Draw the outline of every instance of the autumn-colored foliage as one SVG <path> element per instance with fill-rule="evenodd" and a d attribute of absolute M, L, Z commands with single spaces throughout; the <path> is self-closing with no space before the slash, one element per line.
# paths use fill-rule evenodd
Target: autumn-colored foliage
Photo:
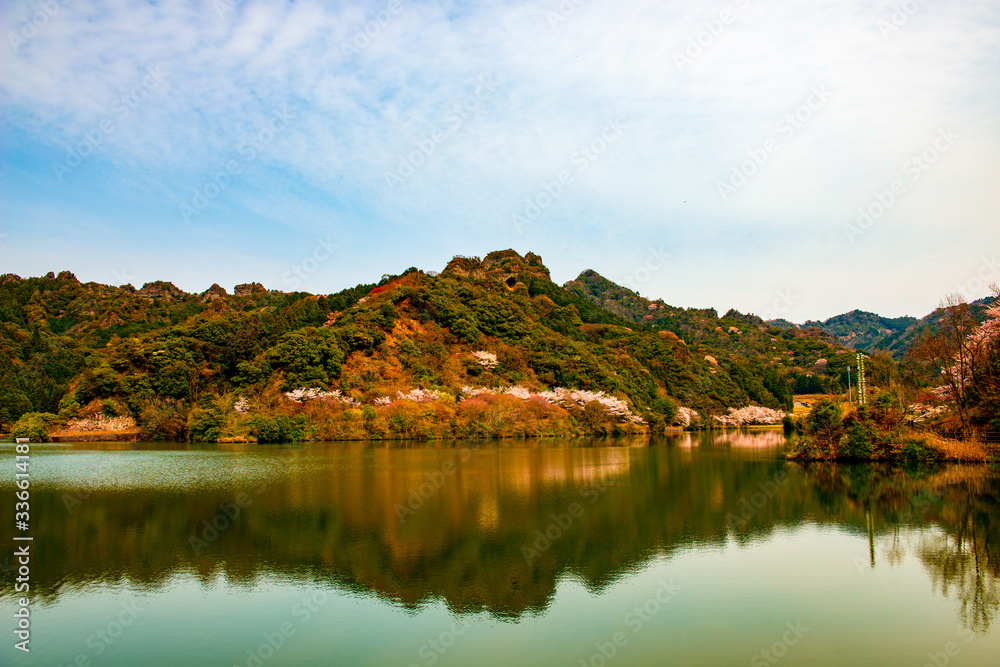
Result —
<path fill-rule="evenodd" d="M 268 291 L 261 288 L 188 294 L 168 283 L 151 283 L 139 289 L 80 283 L 72 274 L 23 279 L 9 274 L 0 281 L 0 428 L 8 428 L 25 412 L 50 412 L 60 420 L 131 417 L 146 438 L 247 440 L 290 435 L 303 438 L 419 438 L 532 436 L 660 430 L 675 423 L 695 428 L 698 413 L 716 415 L 755 404 L 773 409 L 790 407 L 789 383 L 763 350 L 719 349 L 630 323 L 571 290 L 554 284 L 537 255 L 503 251 L 480 258 L 460 258 L 438 275 L 410 269 L 399 276 L 387 276 L 377 285 L 362 285 L 329 295 Z M 796 342 L 811 354 L 835 358 L 829 342 Z M 463 408 L 468 388 L 497 395 Z M 746 322 L 735 327 L 753 347 Z M 718 316 L 700 311 L 691 315 L 707 322 Z"/>

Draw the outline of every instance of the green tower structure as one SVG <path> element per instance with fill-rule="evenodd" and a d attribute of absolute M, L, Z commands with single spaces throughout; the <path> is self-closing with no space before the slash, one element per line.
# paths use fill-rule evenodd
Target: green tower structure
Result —
<path fill-rule="evenodd" d="M 864 369 L 864 360 L 865 356 L 860 352 L 857 353 L 858 375 L 858 388 L 859 404 L 864 405 L 866 404 L 866 383 Z"/>

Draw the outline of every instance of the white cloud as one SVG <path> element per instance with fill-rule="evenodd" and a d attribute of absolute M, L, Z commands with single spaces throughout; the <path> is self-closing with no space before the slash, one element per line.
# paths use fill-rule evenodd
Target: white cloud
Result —
<path fill-rule="evenodd" d="M 323 200 L 350 202 L 366 211 L 372 227 L 412 232 L 423 225 L 508 245 L 549 243 L 578 229 L 608 225 L 612 246 L 594 257 L 610 264 L 609 253 L 641 248 L 665 229 L 679 237 L 695 237 L 690 221 L 707 230 L 756 229 L 757 246 L 788 244 L 783 254 L 813 252 L 804 245 L 838 232 L 855 209 L 896 178 L 906 157 L 926 146 L 940 127 L 955 127 L 963 140 L 890 214 L 907 218 L 904 228 L 928 237 L 948 212 L 970 245 L 996 245 L 998 149 L 998 11 L 994 2 L 925 3 L 896 31 L 883 35 L 878 24 L 892 15 L 892 5 L 867 2 L 724 2 L 703 5 L 669 2 L 584 3 L 562 21 L 549 23 L 558 2 L 415 3 L 240 2 L 220 19 L 210 2 L 77 1 L 65 4 L 17 53 L 5 49 L 0 70 L 6 127 L 30 135 L 40 146 L 69 147 L 109 115 L 112 103 L 141 83 L 147 67 L 160 65 L 169 72 L 167 86 L 151 92 L 101 149 L 100 159 L 158 182 L 157 195 L 180 202 L 283 105 L 294 106 L 298 119 L 259 157 L 228 196 L 288 227 L 321 225 L 282 218 L 282 211 L 310 210 L 307 220 L 322 220 Z M 538 226 L 517 237 L 508 220 L 541 186 L 571 164 L 572 155 L 617 114 L 628 126 L 622 137 L 547 210 Z M 395 191 L 386 186 L 385 174 L 437 129 L 450 127 L 444 114 L 472 94 L 481 76 L 498 76 L 502 83 L 438 143 L 424 164 Z M 767 163 L 727 202 L 718 196 L 717 183 L 772 136 L 782 139 Z M 888 235 L 865 235 L 887 281 L 903 284 L 915 269 Z M 778 135 L 778 121 L 802 105 L 816 86 L 827 86 L 832 96 L 789 138 Z M 268 175 L 276 172 L 318 194 L 315 201 L 292 201 L 269 190 Z M 698 298 L 724 293 L 732 278 L 725 267 L 713 267 Z M 35 4 L 11 3 L 2 9 L 3 24 L 17 28 Z M 675 61 L 691 39 L 707 44 L 681 72 Z M 724 9 L 735 18 L 720 31 L 716 22 Z M 835 268 L 821 258 L 809 264 L 818 272 Z M 833 297 L 832 289 L 819 289 L 818 303 Z M 345 55 L 345 44 L 365 47 Z"/>

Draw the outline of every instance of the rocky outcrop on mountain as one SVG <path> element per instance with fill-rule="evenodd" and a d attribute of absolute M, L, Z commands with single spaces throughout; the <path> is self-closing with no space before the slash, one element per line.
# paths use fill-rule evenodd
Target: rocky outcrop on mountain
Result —
<path fill-rule="evenodd" d="M 234 296 L 249 296 L 256 294 L 266 293 L 267 291 L 262 284 L 254 282 L 252 283 L 248 283 L 236 285 L 234 288 Z"/>
<path fill-rule="evenodd" d="M 144 284 L 138 292 L 139 296 L 151 299 L 159 299 L 169 301 L 182 298 L 187 294 L 184 291 L 178 288 L 170 282 L 162 281 L 156 281 Z"/>
<path fill-rule="evenodd" d="M 214 284 L 199 296 L 202 303 L 206 302 L 224 299 L 228 294 L 226 290 L 217 284 Z"/>

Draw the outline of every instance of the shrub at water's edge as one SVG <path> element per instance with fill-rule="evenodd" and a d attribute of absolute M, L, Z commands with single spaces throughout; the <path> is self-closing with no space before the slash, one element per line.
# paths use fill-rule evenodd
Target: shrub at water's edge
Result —
<path fill-rule="evenodd" d="M 57 415 L 50 413 L 41 413 L 33 412 L 23 414 L 13 426 L 11 434 L 12 438 L 27 438 L 33 442 L 45 442 L 49 441 L 49 429 L 58 419 Z"/>
<path fill-rule="evenodd" d="M 918 431 L 904 425 L 902 412 L 894 407 L 891 394 L 882 393 L 869 405 L 849 406 L 845 413 L 844 406 L 831 400 L 818 401 L 811 409 L 804 423 L 805 434 L 792 447 L 787 455 L 789 459 L 805 461 L 883 461 L 912 463 L 946 461 L 984 462 L 991 459 L 991 453 L 985 444 L 950 439 L 931 433 Z"/>

